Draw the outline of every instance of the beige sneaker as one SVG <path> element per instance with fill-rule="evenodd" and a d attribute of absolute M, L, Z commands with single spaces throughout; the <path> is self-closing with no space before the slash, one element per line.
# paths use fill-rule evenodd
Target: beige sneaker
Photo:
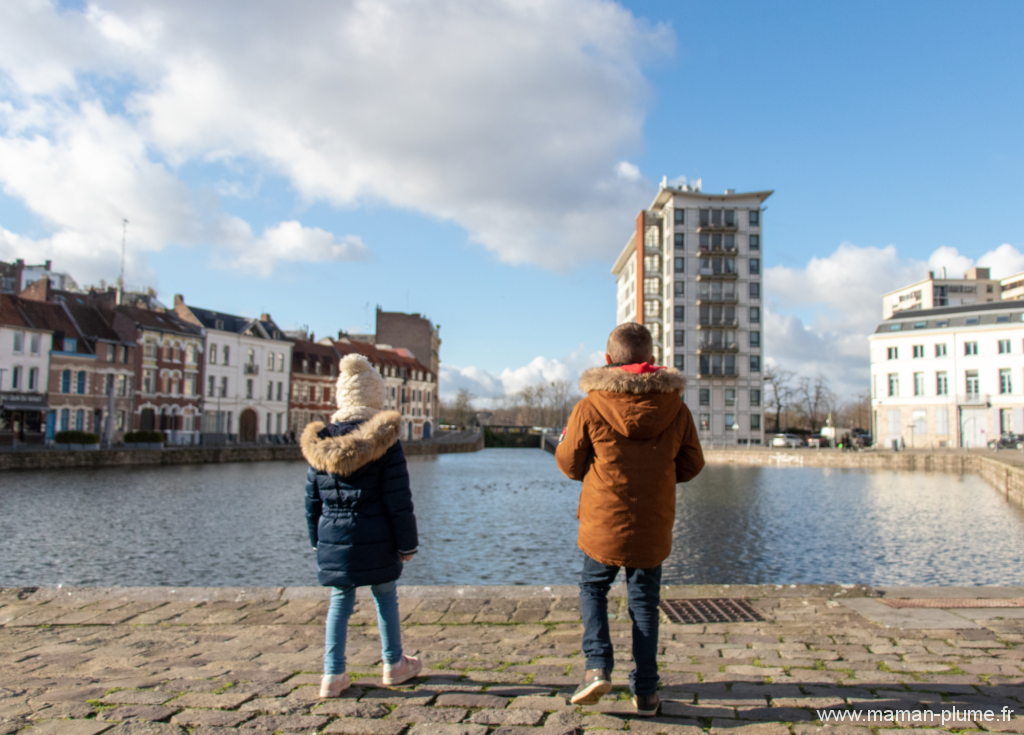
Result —
<path fill-rule="evenodd" d="M 383 678 L 384 685 L 394 685 L 403 683 L 417 676 L 422 669 L 422 661 L 416 658 L 403 655 L 402 660 L 393 665 L 389 665 L 385 664 Z"/>
<path fill-rule="evenodd" d="M 340 696 L 342 692 L 348 689 L 352 683 L 348 673 L 338 675 L 323 675 L 321 685 L 319 697 L 324 698 L 331 698 Z"/>

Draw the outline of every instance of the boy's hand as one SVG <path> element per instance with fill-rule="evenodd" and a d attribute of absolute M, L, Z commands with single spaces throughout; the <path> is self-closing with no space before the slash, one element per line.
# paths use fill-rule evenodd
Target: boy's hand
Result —
<path fill-rule="evenodd" d="M 406 554 L 404 555 L 400 555 L 400 559 L 403 563 L 407 562 L 413 558 L 415 554 Z"/>

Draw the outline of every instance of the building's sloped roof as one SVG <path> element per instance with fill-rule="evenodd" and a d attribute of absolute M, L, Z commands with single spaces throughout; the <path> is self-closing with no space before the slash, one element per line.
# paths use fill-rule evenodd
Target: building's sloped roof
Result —
<path fill-rule="evenodd" d="M 67 292 L 58 292 L 59 297 L 63 299 L 65 305 L 84 336 L 90 339 L 98 339 L 119 343 L 120 339 L 115 331 L 107 322 L 99 310 L 78 294 L 71 294 Z"/>
<path fill-rule="evenodd" d="M 60 333 L 65 337 L 78 339 L 76 352 L 91 354 L 92 351 L 87 341 L 79 331 L 62 304 L 18 298 L 18 307 L 30 325 L 37 328 L 49 330 L 55 333 Z"/>
<path fill-rule="evenodd" d="M 1024 301 L 998 301 L 988 303 L 897 311 L 876 328 L 875 334 L 916 330 L 991 325 L 1003 323 L 1024 323 Z"/>
<path fill-rule="evenodd" d="M 422 371 L 425 375 L 430 370 L 414 358 L 406 356 L 395 350 L 380 348 L 371 344 L 357 341 L 343 342 L 333 341 L 334 348 L 343 356 L 354 352 L 364 355 L 373 364 L 379 366 L 381 365 Z"/>
<path fill-rule="evenodd" d="M 205 328 L 241 334 L 256 320 L 250 318 L 202 308 L 189 306 L 190 310 L 199 320 Z"/>
<path fill-rule="evenodd" d="M 157 311 L 127 306 L 118 306 L 117 311 L 132 320 L 143 328 L 194 336 L 201 334 L 200 328 L 185 322 L 172 312 L 166 311 Z"/>
<path fill-rule="evenodd" d="M 0 295 L 0 325 L 14 327 L 33 327 L 26 319 L 19 308 L 19 300 L 17 296 L 4 295 Z"/>
<path fill-rule="evenodd" d="M 290 339 L 293 344 L 292 367 L 292 372 L 301 372 L 301 363 L 303 359 L 320 360 L 327 367 L 336 363 L 339 358 L 339 354 L 333 346 L 302 339 Z"/>

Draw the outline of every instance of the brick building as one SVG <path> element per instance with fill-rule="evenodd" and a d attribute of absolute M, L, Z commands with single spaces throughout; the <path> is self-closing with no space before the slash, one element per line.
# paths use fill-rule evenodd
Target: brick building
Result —
<path fill-rule="evenodd" d="M 402 348 L 410 351 L 426 370 L 435 376 L 439 371 L 439 352 L 441 341 L 439 334 L 439 325 L 435 325 L 428 319 L 417 313 L 411 314 L 399 312 L 385 312 L 378 307 L 376 313 L 376 330 L 375 341 L 377 345 L 387 345 L 393 348 Z"/>
<path fill-rule="evenodd" d="M 297 435 L 312 421 L 329 422 L 331 416 L 337 409 L 335 392 L 340 356 L 332 344 L 324 344 L 305 339 L 293 339 L 289 412 L 289 429 Z"/>
<path fill-rule="evenodd" d="M 137 347 L 134 353 L 135 399 L 130 430 L 158 430 L 166 433 L 168 444 L 199 444 L 202 417 L 203 343 L 202 329 L 183 321 L 172 312 L 158 309 L 145 309 L 132 306 L 112 306 L 108 305 L 111 324 L 122 341 L 135 343 Z"/>

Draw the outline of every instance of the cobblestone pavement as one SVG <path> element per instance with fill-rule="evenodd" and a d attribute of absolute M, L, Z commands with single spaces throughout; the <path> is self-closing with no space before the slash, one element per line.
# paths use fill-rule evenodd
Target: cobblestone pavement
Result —
<path fill-rule="evenodd" d="M 326 602 L 323 589 L 0 589 L 0 735 L 25 731 L 34 735 L 247 735 L 296 732 L 353 735 L 558 735 L 597 729 L 692 735 L 705 731 L 749 735 L 807 735 L 822 730 L 837 735 L 975 730 L 1024 733 L 1024 609 L 953 610 L 968 628 L 888 628 L 847 605 L 880 594 L 866 588 L 765 586 L 744 588 L 666 588 L 666 597 L 747 596 L 766 622 L 680 625 L 663 622 L 661 629 L 662 713 L 656 718 L 635 718 L 628 694 L 630 624 L 620 596 L 610 601 L 618 662 L 613 691 L 596 707 L 573 707 L 566 700 L 584 673 L 578 601 L 573 588 L 404 588 L 400 601 L 405 651 L 425 659 L 424 675 L 402 687 L 383 688 L 378 635 L 371 601 L 358 602 L 349 635 L 349 671 L 356 683 L 341 699 L 318 699 Z M 826 711 L 864 719 L 823 726 Z M 888 720 L 867 721 L 868 710 L 900 711 Z M 990 590 L 991 596 L 1024 597 L 1024 590 Z M 942 590 L 935 597 L 975 596 L 969 592 Z"/>

